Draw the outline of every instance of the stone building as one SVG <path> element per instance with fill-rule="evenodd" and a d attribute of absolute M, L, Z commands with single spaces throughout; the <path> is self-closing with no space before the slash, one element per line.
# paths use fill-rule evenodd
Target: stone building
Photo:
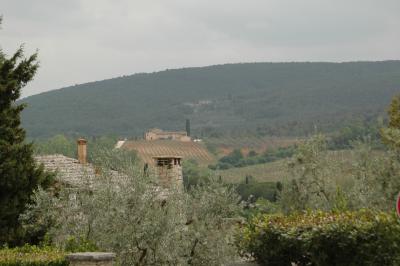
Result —
<path fill-rule="evenodd" d="M 148 141 L 155 140 L 174 140 L 186 142 L 192 141 L 191 140 L 190 136 L 188 136 L 186 131 L 164 131 L 160 129 L 155 128 L 148 131 L 144 134 L 144 139 Z"/>
<path fill-rule="evenodd" d="M 78 159 L 72 158 L 59 154 L 45 155 L 41 155 L 35 156 L 35 159 L 38 164 L 43 164 L 45 170 L 56 173 L 56 181 L 65 185 L 73 187 L 78 187 L 82 184 L 84 177 L 88 180 L 93 180 L 96 176 L 96 169 L 94 166 L 87 162 L 87 142 L 83 139 L 79 139 L 77 142 L 77 149 Z M 118 175 L 118 173 L 116 172 L 112 174 Z"/>
<path fill-rule="evenodd" d="M 173 185 L 176 185 L 181 188 L 183 187 L 183 178 L 181 160 L 182 162 L 182 156 L 175 156 L 167 155 L 163 156 L 159 155 L 154 157 L 155 172 L 159 178 L 160 184 L 163 188 L 168 188 Z"/>
<path fill-rule="evenodd" d="M 207 149 L 204 144 L 191 141 L 187 142 L 183 141 L 165 140 L 154 140 L 150 141 L 144 140 L 125 140 L 123 141 L 119 141 L 115 147 L 121 149 L 135 151 L 140 159 L 144 162 L 146 169 L 153 170 L 160 179 L 160 183 L 165 187 L 169 184 L 176 182 L 180 187 L 183 183 L 182 164 L 183 160 L 191 160 L 195 161 L 202 166 L 206 166 L 215 163 L 216 159 Z"/>
<path fill-rule="evenodd" d="M 81 182 L 93 182 L 98 176 L 100 174 L 100 170 L 87 161 L 87 141 L 83 139 L 79 139 L 77 142 L 77 159 L 68 157 L 60 154 L 34 156 L 37 164 L 43 164 L 44 168 L 48 171 L 56 173 L 56 181 L 66 186 L 78 188 L 84 183 Z M 163 189 L 161 191 L 175 185 L 179 187 L 183 187 L 182 169 L 181 164 L 182 157 L 174 155 L 155 155 L 151 161 L 143 161 L 145 172 L 151 172 L 156 174 L 159 179 L 159 188 Z M 122 178 L 124 175 L 116 171 L 111 170 L 106 172 L 111 174 L 113 178 Z"/>

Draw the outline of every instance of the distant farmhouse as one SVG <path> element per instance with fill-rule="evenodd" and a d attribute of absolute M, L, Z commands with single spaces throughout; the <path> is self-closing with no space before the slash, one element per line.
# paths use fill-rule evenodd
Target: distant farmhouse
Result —
<path fill-rule="evenodd" d="M 187 142 L 191 141 L 191 139 L 188 135 L 186 131 L 164 131 L 160 129 L 155 128 L 148 131 L 144 134 L 144 139 L 148 141 L 153 140 L 174 140 Z"/>

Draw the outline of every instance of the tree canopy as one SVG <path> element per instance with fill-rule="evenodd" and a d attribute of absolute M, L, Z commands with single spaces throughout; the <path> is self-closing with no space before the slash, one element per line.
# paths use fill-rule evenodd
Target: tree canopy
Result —
<path fill-rule="evenodd" d="M 383 142 L 389 146 L 391 148 L 398 151 L 400 154 L 400 95 L 396 95 L 392 100 L 388 110 L 389 122 L 389 124 L 387 128 L 383 128 L 381 132 Z"/>
<path fill-rule="evenodd" d="M 51 175 L 44 173 L 42 168 L 36 166 L 33 156 L 32 144 L 25 143 L 25 130 L 21 127 L 20 116 L 21 112 L 24 108 L 24 105 L 16 104 L 17 99 L 20 97 L 21 89 L 33 78 L 38 66 L 36 53 L 28 57 L 24 57 L 23 47 L 20 47 L 9 59 L 0 49 L 0 245 L 5 243 L 12 244 L 19 244 L 22 236 L 22 230 L 20 226 L 18 218 L 25 208 L 25 205 L 30 201 L 30 197 L 35 189 L 40 185 L 46 187 L 51 182 Z"/>

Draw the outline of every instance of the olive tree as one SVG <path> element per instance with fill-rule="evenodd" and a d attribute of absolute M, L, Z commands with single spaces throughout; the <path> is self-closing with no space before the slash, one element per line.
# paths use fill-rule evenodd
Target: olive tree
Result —
<path fill-rule="evenodd" d="M 97 164 L 99 175 L 95 178 L 88 176 L 82 177 L 82 184 L 79 188 L 63 187 L 54 194 L 38 189 L 33 198 L 34 202 L 22 218 L 25 222 L 27 230 L 48 227 L 48 237 L 54 245 L 66 248 L 73 242 L 78 245 L 94 246 L 101 250 L 116 252 L 121 265 L 220 265 L 235 256 L 235 250 L 232 244 L 232 226 L 226 223 L 226 218 L 233 217 L 238 213 L 238 197 L 234 190 L 218 182 L 211 181 L 206 184 L 192 188 L 188 193 L 176 187 L 164 190 L 157 186 L 155 175 L 144 175 L 136 162 L 129 157 L 119 155 L 114 152 L 106 152 L 98 157 Z"/>
<path fill-rule="evenodd" d="M 289 212 L 298 210 L 313 209 L 331 209 L 335 202 L 337 191 L 333 176 L 334 171 L 332 169 L 336 166 L 335 161 L 330 159 L 327 154 L 326 139 L 323 135 L 316 135 L 304 143 L 300 144 L 296 152 L 288 162 L 288 167 L 282 191 L 279 197 L 279 201 L 284 212 Z"/>
<path fill-rule="evenodd" d="M 400 161 L 398 157 L 398 151 L 392 148 L 385 150 L 374 150 L 370 140 L 365 139 L 352 143 L 352 149 L 343 152 L 346 158 L 338 159 L 335 155 L 336 151 L 330 151 L 326 149 L 324 137 L 318 134 L 300 145 L 295 155 L 289 160 L 288 167 L 282 191 L 279 196 L 279 203 L 285 213 L 310 209 L 325 210 L 342 210 L 349 209 L 356 210 L 362 208 L 371 208 L 381 210 L 393 210 L 396 197 L 400 190 Z"/>

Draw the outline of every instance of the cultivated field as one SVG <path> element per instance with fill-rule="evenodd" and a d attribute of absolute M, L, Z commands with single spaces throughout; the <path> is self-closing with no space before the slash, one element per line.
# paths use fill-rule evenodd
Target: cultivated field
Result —
<path fill-rule="evenodd" d="M 249 166 L 238 168 L 233 168 L 225 170 L 219 170 L 215 171 L 217 176 L 221 176 L 224 181 L 228 183 L 241 183 L 245 181 L 246 174 L 253 177 L 253 181 L 257 182 L 280 181 L 285 174 L 287 160 L 279 160 L 279 161 L 268 163 Z"/>
<path fill-rule="evenodd" d="M 225 182 L 230 183 L 240 183 L 245 181 L 246 174 L 252 176 L 254 182 L 282 181 L 284 177 L 288 175 L 288 165 L 289 159 L 284 159 L 277 161 L 268 163 L 249 166 L 238 168 L 233 168 L 225 170 L 219 170 L 215 171 L 216 175 L 222 177 Z M 349 150 L 343 150 L 341 151 L 330 151 L 327 159 L 330 164 L 334 164 L 336 165 L 335 169 L 340 169 L 340 171 L 335 173 L 334 178 L 339 182 L 345 182 L 350 173 L 351 164 L 354 163 L 355 157 L 353 152 Z"/>
<path fill-rule="evenodd" d="M 302 140 L 299 138 L 292 138 L 270 137 L 246 136 L 241 137 L 231 137 L 215 138 L 211 138 L 205 139 L 206 146 L 215 148 L 218 155 L 221 156 L 229 154 L 232 150 L 236 149 L 240 149 L 245 155 L 251 150 L 261 153 L 267 150 L 275 149 L 281 147 L 285 147 L 296 144 Z"/>

